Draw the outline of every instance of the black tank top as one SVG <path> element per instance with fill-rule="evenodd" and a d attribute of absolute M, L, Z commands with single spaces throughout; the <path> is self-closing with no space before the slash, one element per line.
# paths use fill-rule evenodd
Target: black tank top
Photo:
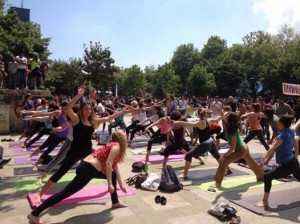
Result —
<path fill-rule="evenodd" d="M 83 148 L 89 148 L 90 151 L 92 147 L 91 137 L 94 131 L 94 127 L 92 126 L 88 126 L 83 124 L 81 120 L 79 120 L 79 123 L 75 126 L 73 128 L 73 137 L 72 148 L 82 148 L 79 150 L 86 150 Z"/>
<path fill-rule="evenodd" d="M 174 137 L 175 143 L 180 144 L 182 144 L 184 141 L 184 129 L 182 128 L 180 128 L 176 130 L 173 130 Z"/>
<path fill-rule="evenodd" d="M 211 138 L 210 133 L 210 127 L 207 121 L 208 120 L 205 120 L 206 124 L 206 125 L 205 129 L 201 130 L 198 127 L 199 139 L 200 143 L 202 143 L 206 141 Z"/>

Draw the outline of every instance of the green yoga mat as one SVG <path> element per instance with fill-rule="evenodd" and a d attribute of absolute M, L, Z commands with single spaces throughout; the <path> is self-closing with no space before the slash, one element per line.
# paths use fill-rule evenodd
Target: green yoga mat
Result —
<path fill-rule="evenodd" d="M 36 184 L 37 180 L 37 178 L 33 178 L 35 179 L 26 179 L 16 180 L 14 183 L 14 189 L 17 191 L 34 191 L 39 189 L 44 185 L 40 186 Z M 74 178 L 75 174 L 65 174 L 54 187 L 61 187 L 65 186 Z M 89 184 L 103 183 L 107 181 L 104 179 L 92 179 Z M 49 179 L 47 178 L 45 178 L 43 182 L 43 184 Z"/>
<path fill-rule="evenodd" d="M 205 165 L 200 165 L 199 161 L 197 160 L 193 160 L 193 161 L 190 168 L 200 168 L 215 167 L 213 166 L 217 167 L 217 163 L 210 162 L 205 159 L 203 159 Z M 168 164 L 172 166 L 175 171 L 179 171 L 184 169 L 185 161 L 179 161 L 175 162 L 169 162 Z M 155 172 L 160 172 L 162 171 L 161 166 L 162 168 L 162 164 L 151 164 L 149 165 L 148 166 L 150 171 Z"/>
<path fill-rule="evenodd" d="M 248 177 L 234 178 L 228 179 L 224 179 L 222 183 L 222 187 L 214 190 L 216 190 L 216 192 L 214 192 L 208 191 L 209 188 L 211 184 L 215 183 L 213 182 L 206 182 L 199 185 L 197 187 L 203 190 L 213 194 L 226 192 L 233 191 L 246 191 L 247 189 L 262 188 L 263 188 L 264 184 L 264 182 L 257 182 L 255 176 L 252 176 Z M 284 182 L 276 181 L 278 180 L 273 180 L 271 185 L 276 185 L 281 184 Z"/>

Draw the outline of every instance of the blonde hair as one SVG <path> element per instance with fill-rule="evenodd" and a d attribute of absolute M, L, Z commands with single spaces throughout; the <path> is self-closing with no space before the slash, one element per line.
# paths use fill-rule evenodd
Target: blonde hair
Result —
<path fill-rule="evenodd" d="M 119 162 L 123 162 L 126 155 L 127 147 L 127 143 L 126 139 L 125 134 L 122 130 L 119 130 L 115 131 L 112 135 L 112 139 L 114 142 L 118 142 L 120 147 L 119 158 Z"/>

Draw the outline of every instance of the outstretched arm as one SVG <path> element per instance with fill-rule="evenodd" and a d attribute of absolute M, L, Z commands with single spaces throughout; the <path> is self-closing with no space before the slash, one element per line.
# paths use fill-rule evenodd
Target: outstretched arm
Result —
<path fill-rule="evenodd" d="M 72 108 L 73 108 L 77 101 L 82 97 L 83 97 L 85 90 L 85 86 L 80 86 L 78 89 L 77 95 L 72 98 L 72 99 L 69 103 L 66 108 L 66 112 L 69 117 L 71 121 L 73 126 L 77 125 L 79 123 L 79 119 L 77 114 L 73 112 Z"/>

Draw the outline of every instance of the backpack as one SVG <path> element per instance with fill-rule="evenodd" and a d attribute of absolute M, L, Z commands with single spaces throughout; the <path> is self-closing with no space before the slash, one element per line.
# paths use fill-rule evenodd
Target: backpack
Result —
<path fill-rule="evenodd" d="M 140 162 L 134 162 L 132 165 L 132 172 L 138 173 L 144 171 L 145 171 L 145 164 L 143 162 L 139 161 Z"/>
<path fill-rule="evenodd" d="M 222 221 L 226 221 L 230 224 L 235 224 L 240 223 L 241 220 L 239 216 L 237 216 L 237 212 L 235 208 L 231 206 L 227 203 L 223 202 L 213 205 L 208 211 L 208 213 L 218 218 Z"/>
<path fill-rule="evenodd" d="M 161 176 L 161 181 L 159 189 L 162 191 L 169 192 L 175 192 L 179 191 L 183 189 L 183 185 L 180 183 L 174 170 L 171 165 L 166 165 L 166 166 L 163 170 Z"/>
<path fill-rule="evenodd" d="M 139 174 L 136 174 L 135 176 L 127 178 L 125 181 L 126 184 L 128 184 L 128 186 L 133 186 L 133 185 L 137 188 L 141 188 L 141 184 L 147 179 L 148 174 L 144 172 L 143 172 Z"/>

